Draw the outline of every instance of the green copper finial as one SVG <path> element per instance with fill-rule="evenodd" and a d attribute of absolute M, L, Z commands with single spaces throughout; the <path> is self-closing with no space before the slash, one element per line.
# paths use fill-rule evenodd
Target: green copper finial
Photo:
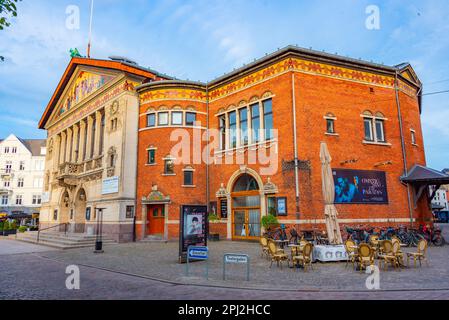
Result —
<path fill-rule="evenodd" d="M 70 54 L 72 58 L 74 58 L 78 57 L 78 58 L 82 57 L 77 48 L 73 49 L 70 49 Z"/>

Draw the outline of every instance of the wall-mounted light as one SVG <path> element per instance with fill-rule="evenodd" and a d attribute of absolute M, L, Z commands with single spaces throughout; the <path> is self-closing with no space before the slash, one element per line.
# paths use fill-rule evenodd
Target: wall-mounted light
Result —
<path fill-rule="evenodd" d="M 379 167 L 388 165 L 392 165 L 393 163 L 394 162 L 390 160 L 388 161 L 380 162 L 375 164 L 374 167 Z"/>
<path fill-rule="evenodd" d="M 339 163 L 342 165 L 350 164 L 358 162 L 358 159 L 349 159 L 347 160 L 346 160 L 342 162 Z"/>

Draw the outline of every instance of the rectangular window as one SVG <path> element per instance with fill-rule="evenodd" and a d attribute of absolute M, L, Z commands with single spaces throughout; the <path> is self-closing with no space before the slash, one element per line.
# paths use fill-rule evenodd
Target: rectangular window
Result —
<path fill-rule="evenodd" d="M 334 134 L 335 133 L 334 120 L 335 119 L 326 119 L 326 132 L 330 134 Z"/>
<path fill-rule="evenodd" d="M 244 146 L 248 145 L 248 112 L 247 108 L 244 108 L 239 110 L 240 125 L 240 143 L 243 147 Z"/>
<path fill-rule="evenodd" d="M 9 147 L 5 147 L 4 149 L 4 153 L 9 153 L 10 149 Z"/>
<path fill-rule="evenodd" d="M 4 205 L 8 205 L 8 201 L 9 201 L 8 195 L 2 195 L 1 204 Z"/>
<path fill-rule="evenodd" d="M 365 118 L 364 120 L 364 124 L 365 140 L 368 141 L 374 141 L 373 132 L 372 120 L 369 118 Z"/>
<path fill-rule="evenodd" d="M 58 218 L 58 211 L 59 210 L 55 209 L 53 215 L 53 220 L 57 220 Z"/>
<path fill-rule="evenodd" d="M 153 112 L 152 114 L 148 114 L 147 117 L 147 127 L 155 127 L 156 123 L 156 116 Z"/>
<path fill-rule="evenodd" d="M 275 216 L 277 216 L 276 205 L 276 197 L 268 197 L 268 202 L 267 206 L 268 214 Z"/>
<path fill-rule="evenodd" d="M 263 101 L 264 117 L 264 122 L 265 140 L 270 140 L 274 138 L 273 131 L 273 122 L 272 103 L 272 99 L 268 99 L 268 100 Z"/>
<path fill-rule="evenodd" d="M 134 206 L 126 206 L 126 218 L 129 219 L 134 218 Z"/>
<path fill-rule="evenodd" d="M 258 143 L 260 140 L 260 110 L 258 102 L 257 104 L 251 105 L 251 109 L 252 127 L 252 143 Z"/>
<path fill-rule="evenodd" d="M 196 113 L 187 112 L 186 115 L 186 126 L 194 126 L 196 121 Z"/>
<path fill-rule="evenodd" d="M 173 159 L 166 159 L 164 165 L 164 174 L 169 175 L 173 175 L 174 173 L 174 163 Z"/>
<path fill-rule="evenodd" d="M 384 133 L 384 121 L 382 120 L 377 119 L 375 120 L 376 132 L 376 137 L 378 142 L 386 142 L 385 136 Z"/>
<path fill-rule="evenodd" d="M 413 145 L 416 145 L 416 135 L 414 130 L 411 130 L 411 141 Z"/>
<path fill-rule="evenodd" d="M 13 147 L 12 149 L 12 153 L 15 154 L 17 153 L 17 147 Z"/>
<path fill-rule="evenodd" d="M 32 204 L 35 205 L 40 205 L 42 201 L 41 199 L 41 195 L 33 195 Z"/>
<path fill-rule="evenodd" d="M 237 140 L 236 131 L 237 127 L 236 126 L 236 112 L 234 111 L 229 113 L 229 138 L 230 148 L 236 148 L 237 144 Z"/>
<path fill-rule="evenodd" d="M 16 205 L 22 205 L 23 197 L 22 195 L 17 195 L 16 198 Z"/>
<path fill-rule="evenodd" d="M 225 115 L 223 115 L 219 117 L 219 122 L 220 140 L 220 148 L 221 150 L 225 150 L 226 146 L 226 120 Z"/>
<path fill-rule="evenodd" d="M 183 113 L 181 112 L 172 112 L 172 125 L 182 125 L 183 123 Z"/>
<path fill-rule="evenodd" d="M 4 183 L 4 187 L 9 188 L 10 186 L 10 180 L 5 180 Z"/>
<path fill-rule="evenodd" d="M 148 151 L 148 164 L 155 164 L 156 162 L 155 158 L 156 152 L 156 150 L 155 149 L 151 149 L 149 150 Z"/>
<path fill-rule="evenodd" d="M 12 169 L 12 164 L 11 162 L 7 162 L 6 165 L 5 171 L 7 174 L 11 173 Z"/>
<path fill-rule="evenodd" d="M 184 185 L 187 186 L 193 186 L 193 171 L 184 171 Z"/>
<path fill-rule="evenodd" d="M 25 162 L 23 161 L 21 161 L 19 166 L 19 170 L 22 171 L 26 170 L 25 169 Z"/>
<path fill-rule="evenodd" d="M 24 186 L 24 180 L 25 179 L 21 178 L 17 180 L 19 181 L 18 182 L 17 187 L 19 188 L 23 188 Z"/>
<path fill-rule="evenodd" d="M 159 113 L 158 114 L 158 125 L 160 126 L 164 126 L 168 125 L 168 116 L 169 116 L 168 112 L 161 112 Z"/>

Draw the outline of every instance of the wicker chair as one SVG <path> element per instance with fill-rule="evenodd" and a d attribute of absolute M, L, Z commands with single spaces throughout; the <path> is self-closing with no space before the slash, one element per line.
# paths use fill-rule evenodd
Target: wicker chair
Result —
<path fill-rule="evenodd" d="M 354 248 L 356 245 L 354 241 L 349 239 L 345 241 L 345 247 L 347 255 L 347 261 L 345 267 L 346 269 L 350 261 L 353 265 L 353 268 L 358 259 L 358 255 L 357 250 L 358 249 Z"/>
<path fill-rule="evenodd" d="M 268 244 L 269 252 L 271 257 L 271 261 L 270 268 L 271 268 L 274 261 L 276 261 L 278 267 L 280 266 L 282 269 L 282 262 L 286 260 L 289 267 L 289 262 L 288 255 L 284 253 L 284 251 L 277 248 L 275 243 L 271 241 Z"/>
<path fill-rule="evenodd" d="M 401 251 L 400 250 L 400 242 L 394 240 L 391 252 L 386 254 L 380 255 L 379 256 L 379 268 L 381 268 L 381 264 L 384 263 L 384 269 L 387 270 L 387 267 L 388 263 L 392 263 L 391 264 L 395 269 L 400 267 L 401 265 L 400 261 L 403 259 L 403 255 Z"/>
<path fill-rule="evenodd" d="M 374 251 L 369 244 L 361 243 L 358 249 L 358 261 L 361 274 L 362 273 L 364 265 L 366 269 L 366 265 L 374 266 Z"/>
<path fill-rule="evenodd" d="M 264 237 L 261 237 L 260 240 L 260 244 L 262 249 L 261 256 L 262 257 L 266 257 L 268 260 L 270 256 L 268 244 L 268 239 Z"/>
<path fill-rule="evenodd" d="M 428 244 L 426 240 L 425 239 L 421 239 L 418 244 L 417 248 L 417 252 L 413 253 L 406 253 L 407 257 L 407 265 L 409 265 L 409 261 L 412 257 L 414 261 L 414 267 L 416 267 L 416 261 L 419 261 L 421 268 L 422 264 L 421 262 L 422 260 L 426 261 L 427 266 L 429 266 L 428 259 L 427 261 L 426 255 Z"/>
<path fill-rule="evenodd" d="M 292 257 L 293 263 L 293 265 L 299 265 L 303 266 L 305 272 L 306 270 L 307 272 L 307 266 L 308 264 L 313 271 L 312 261 L 312 257 L 313 245 L 310 243 L 306 243 L 300 254 Z"/>

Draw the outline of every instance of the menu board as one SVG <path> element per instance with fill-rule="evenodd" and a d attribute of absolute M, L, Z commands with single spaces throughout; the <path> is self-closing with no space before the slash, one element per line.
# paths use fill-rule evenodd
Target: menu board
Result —
<path fill-rule="evenodd" d="M 223 199 L 221 200 L 220 201 L 220 208 L 221 218 L 223 219 L 227 219 L 228 217 L 228 206 L 227 199 Z"/>

